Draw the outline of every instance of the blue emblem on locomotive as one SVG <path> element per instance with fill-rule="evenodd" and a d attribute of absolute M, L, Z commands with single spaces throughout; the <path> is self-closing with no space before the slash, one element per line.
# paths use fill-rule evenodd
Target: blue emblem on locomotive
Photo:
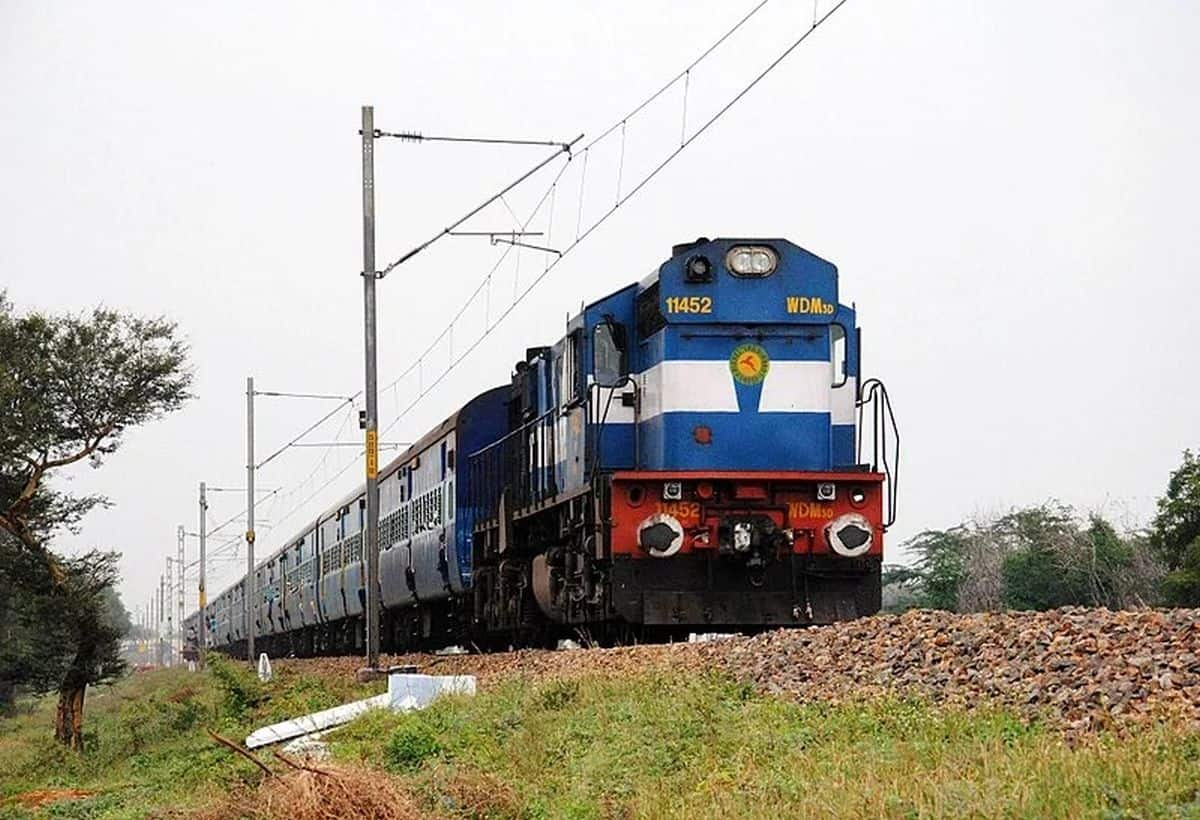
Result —
<path fill-rule="evenodd" d="M 467 641 L 498 644 L 538 643 L 583 629 L 597 639 L 824 623 L 878 612 L 884 531 L 894 517 L 898 441 L 886 394 L 878 380 L 862 381 L 860 335 L 853 308 L 840 303 L 835 266 L 784 239 L 703 239 L 681 246 L 650 276 L 586 306 L 553 345 L 529 348 L 507 384 L 479 395 L 380 471 L 380 582 L 384 650 Z M 364 501 L 361 489 L 326 512 L 258 567 L 253 600 L 256 639 L 279 652 L 345 651 L 361 646 L 365 595 L 361 535 Z M 213 646 L 235 650 L 244 637 L 239 610 L 245 578 L 209 606 Z"/>

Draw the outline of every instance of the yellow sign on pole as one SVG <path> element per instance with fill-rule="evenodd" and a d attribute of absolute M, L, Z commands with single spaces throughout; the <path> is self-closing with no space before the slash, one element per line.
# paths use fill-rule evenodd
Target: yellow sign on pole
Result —
<path fill-rule="evenodd" d="M 378 432 L 375 430 L 368 430 L 366 434 L 366 471 L 368 479 L 376 479 L 378 471 Z"/>

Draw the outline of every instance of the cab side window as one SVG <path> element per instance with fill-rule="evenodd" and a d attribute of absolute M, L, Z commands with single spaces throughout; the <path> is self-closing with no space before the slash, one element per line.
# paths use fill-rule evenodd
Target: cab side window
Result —
<path fill-rule="evenodd" d="M 616 332 L 616 328 L 611 322 L 605 321 L 596 325 L 593 336 L 593 363 L 595 383 L 602 387 L 615 387 L 621 383 L 625 375 L 622 348 Z"/>
<path fill-rule="evenodd" d="M 830 324 L 831 334 L 831 357 L 833 368 L 832 387 L 842 387 L 846 382 L 848 377 L 847 368 L 847 344 L 845 328 L 838 324 Z"/>
<path fill-rule="evenodd" d="M 559 370 L 560 404 L 565 406 L 574 403 L 581 398 L 581 383 L 579 361 L 580 357 L 579 352 L 582 335 L 581 331 L 576 330 L 567 336 L 563 348 Z"/>

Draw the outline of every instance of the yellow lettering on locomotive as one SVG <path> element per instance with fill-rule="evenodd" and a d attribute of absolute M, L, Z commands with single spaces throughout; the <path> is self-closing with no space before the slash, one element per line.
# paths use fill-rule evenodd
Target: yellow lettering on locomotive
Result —
<path fill-rule="evenodd" d="M 700 507 L 699 503 L 691 502 L 681 502 L 663 503 L 661 502 L 656 504 L 656 513 L 670 515 L 682 521 L 687 520 L 698 520 L 700 517 Z"/>
<path fill-rule="evenodd" d="M 825 302 L 820 296 L 786 296 L 786 309 L 789 314 L 803 314 L 832 315 L 836 309 L 836 304 Z"/>
<path fill-rule="evenodd" d="M 834 511 L 832 506 L 823 504 L 807 502 L 789 502 L 788 507 L 789 519 L 832 519 L 834 515 Z"/>
<path fill-rule="evenodd" d="M 713 311 L 713 298 L 708 296 L 693 296 L 689 297 L 675 296 L 670 296 L 665 299 L 666 313 L 711 314 Z"/>

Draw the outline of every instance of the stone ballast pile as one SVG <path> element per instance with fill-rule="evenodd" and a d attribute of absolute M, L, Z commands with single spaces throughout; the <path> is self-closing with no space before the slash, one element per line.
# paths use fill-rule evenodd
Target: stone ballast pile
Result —
<path fill-rule="evenodd" d="M 839 701 L 884 693 L 908 695 L 970 707 L 982 703 L 1002 703 L 1027 715 L 1059 722 L 1071 730 L 1084 730 L 1156 716 L 1175 716 L 1200 725 L 1200 609 L 1110 611 L 1105 609 L 1067 608 L 1046 612 L 1010 612 L 963 614 L 924 610 L 874 617 L 817 629 L 775 631 L 729 646 L 726 661 L 735 674 L 752 680 L 760 689 L 805 701 Z"/>
<path fill-rule="evenodd" d="M 409 655 L 386 658 L 385 663 L 412 664 L 431 674 L 477 674 L 482 691 L 510 677 L 538 680 L 586 675 L 620 677 L 642 673 L 693 674 L 706 670 L 724 671 L 764 692 L 803 702 L 843 702 L 886 695 L 915 697 L 955 706 L 1004 705 L 1028 718 L 1051 722 L 1073 733 L 1164 717 L 1182 719 L 1200 728 L 1200 610 L 1121 610 L 1067 608 L 1046 612 L 1007 612 L 967 614 L 919 610 L 806 629 L 785 629 L 709 642 L 563 651 L 530 650 L 486 655 Z M 359 657 L 281 661 L 287 671 L 353 676 Z"/>

